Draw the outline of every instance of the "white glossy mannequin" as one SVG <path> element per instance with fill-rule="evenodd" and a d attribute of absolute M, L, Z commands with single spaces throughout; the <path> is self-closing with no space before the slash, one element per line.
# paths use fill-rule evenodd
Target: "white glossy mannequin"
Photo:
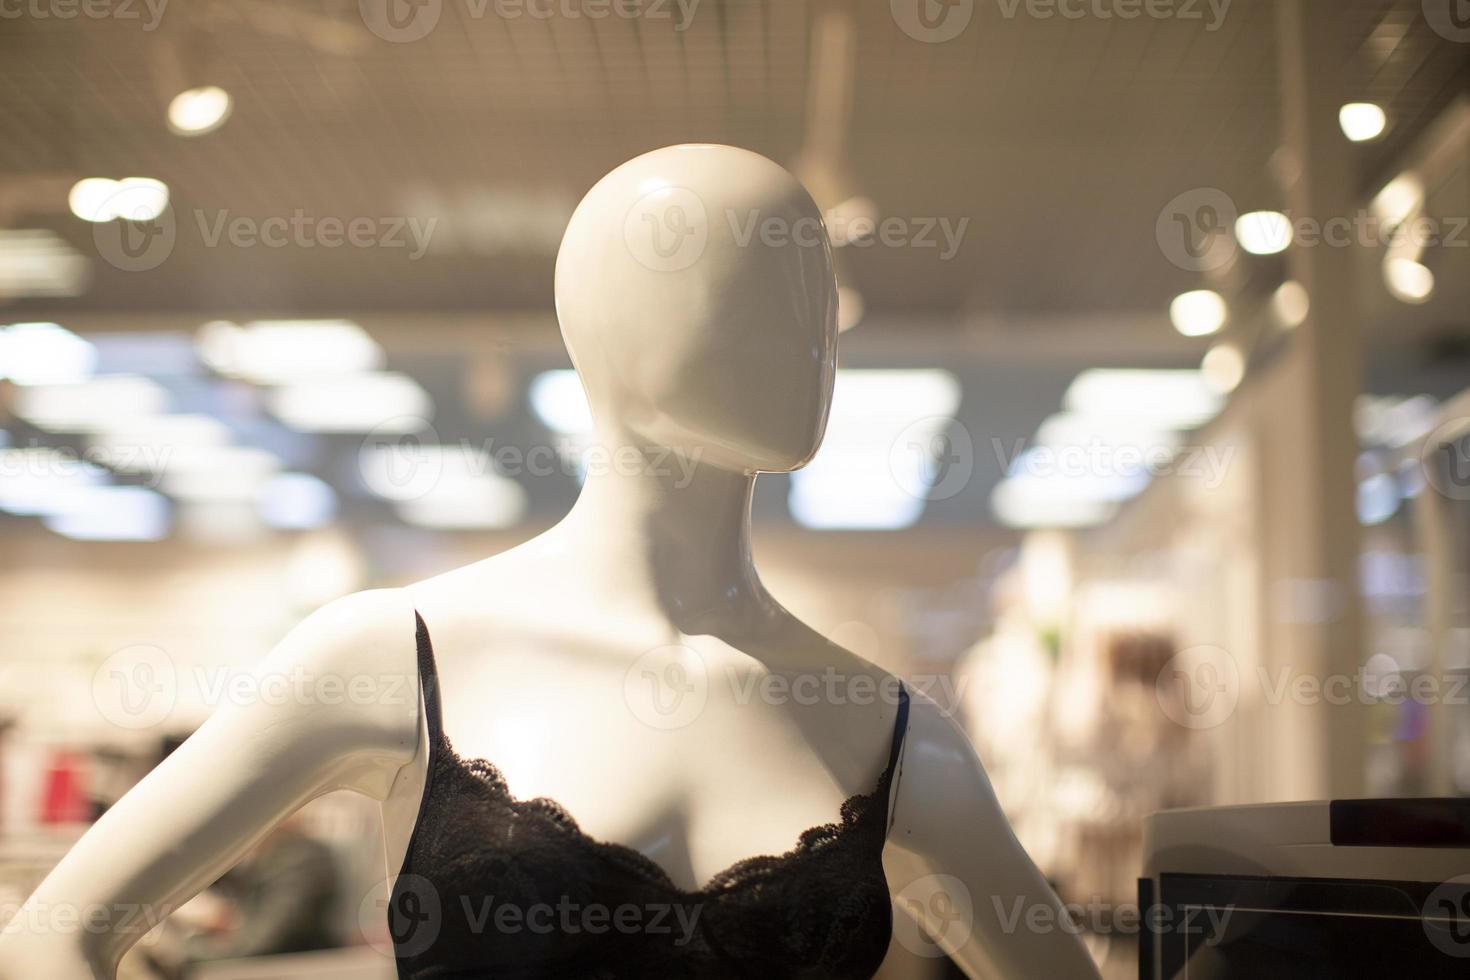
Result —
<path fill-rule="evenodd" d="M 515 795 L 555 798 L 595 837 L 637 846 L 689 889 L 744 857 L 788 851 L 804 829 L 834 821 L 845 798 L 871 791 L 887 761 L 895 699 L 862 695 L 888 675 L 797 622 L 763 589 L 750 559 L 749 505 L 756 472 L 795 470 L 817 452 L 835 374 L 835 288 L 825 234 L 810 244 L 799 230 L 819 213 L 795 178 L 763 157 L 730 147 L 701 145 L 660 149 L 621 166 L 590 191 L 572 218 L 557 261 L 558 318 L 593 407 L 599 444 L 619 451 L 623 464 L 590 474 L 576 506 L 558 526 L 514 550 L 404 589 L 363 593 L 336 601 L 307 619 L 273 651 L 263 670 L 408 680 L 417 693 L 414 610 L 429 626 L 440 676 L 446 730 L 462 757 L 487 757 L 503 770 Z M 34 908 L 174 908 L 218 876 L 284 817 L 319 794 L 346 787 L 382 800 L 390 872 L 400 867 L 425 781 L 427 745 L 421 700 L 416 696 L 227 706 L 104 817 L 45 880 L 28 904 Z M 1060 915 L 1059 902 L 1016 842 L 965 735 L 932 702 L 914 694 L 902 772 L 893 801 L 891 884 L 898 892 L 914 873 L 949 875 L 969 891 L 976 914 L 974 934 L 951 934 L 952 955 L 970 975 L 1047 980 L 1097 976 L 1081 943 L 1067 932 L 1004 928 L 995 908 L 1042 907 Z M 8 930 L 0 941 L 0 977 L 109 978 L 140 929 Z M 701 706 L 670 727 L 639 708 L 639 685 L 673 666 L 704 682 Z M 838 697 L 752 697 L 745 683 L 765 677 L 834 677 Z M 752 212 L 798 230 L 792 241 L 743 240 L 734 231 Z M 691 476 L 660 457 L 669 448 L 695 463 Z"/>

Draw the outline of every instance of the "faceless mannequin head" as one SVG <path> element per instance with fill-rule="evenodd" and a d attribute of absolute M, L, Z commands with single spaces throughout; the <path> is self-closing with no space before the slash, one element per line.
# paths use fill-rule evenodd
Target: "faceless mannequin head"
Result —
<path fill-rule="evenodd" d="M 556 307 L 562 331 L 602 433 L 614 426 L 645 443 L 682 451 L 706 464 L 737 471 L 787 471 L 803 465 L 816 451 L 824 429 L 835 375 L 836 293 L 829 245 L 818 209 L 799 182 L 780 166 L 752 152 L 722 145 L 682 145 L 651 151 L 616 168 L 591 189 L 575 211 L 563 239 L 556 266 Z"/>

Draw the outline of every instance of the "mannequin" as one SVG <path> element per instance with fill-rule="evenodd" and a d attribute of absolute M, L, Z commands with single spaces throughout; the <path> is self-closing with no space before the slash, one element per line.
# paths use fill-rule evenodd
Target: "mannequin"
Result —
<path fill-rule="evenodd" d="M 428 739 L 415 647 L 415 611 L 432 633 L 445 727 L 461 757 L 492 760 L 516 797 L 550 796 L 592 837 L 637 848 L 688 890 L 745 857 L 787 852 L 805 829 L 834 821 L 845 799 L 870 790 L 883 770 L 896 715 L 893 678 L 799 623 L 763 589 L 750 558 L 749 507 L 756 473 L 798 469 L 819 448 L 835 375 L 835 287 L 826 235 L 802 236 L 820 214 L 794 177 L 761 156 L 731 147 L 699 145 L 654 150 L 619 167 L 590 190 L 570 222 L 556 265 L 557 315 L 595 416 L 597 442 L 622 462 L 590 472 L 581 497 L 561 524 L 511 551 L 405 588 L 361 593 L 335 601 L 305 620 L 273 651 L 261 670 L 376 679 L 396 695 L 304 704 L 246 703 L 222 707 L 189 741 L 105 815 L 39 887 L 18 922 L 46 921 L 45 909 L 92 909 L 92 929 L 11 928 L 0 940 L 0 977 L 113 978 L 118 960 L 150 923 L 122 921 L 141 906 L 162 915 L 211 882 L 280 821 L 313 797 L 344 787 L 381 800 L 390 878 L 402 865 L 425 784 Z M 968 891 L 975 928 L 950 932 L 942 942 L 968 974 L 1043 980 L 1097 976 L 1081 942 L 1064 930 L 1037 932 L 1009 918 L 1017 904 L 1063 915 L 1059 902 L 1013 837 L 968 740 L 938 706 L 913 692 L 889 835 L 892 891 L 929 872 Z M 819 699 L 753 695 L 766 680 L 830 679 Z M 648 710 L 666 682 L 698 696 L 671 715 Z M 793 231 L 788 237 L 739 234 L 751 214 Z M 667 465 L 670 450 L 692 466 Z"/>

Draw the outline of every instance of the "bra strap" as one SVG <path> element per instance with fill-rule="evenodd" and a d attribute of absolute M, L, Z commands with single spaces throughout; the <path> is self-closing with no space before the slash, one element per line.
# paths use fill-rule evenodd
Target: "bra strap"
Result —
<path fill-rule="evenodd" d="M 910 701 L 905 685 L 899 680 L 899 702 L 894 728 L 889 762 L 881 784 L 887 807 L 887 820 L 885 824 L 885 834 L 891 830 L 896 818 L 897 787 L 901 781 L 901 766 L 902 752 L 908 728 Z"/>
<path fill-rule="evenodd" d="M 892 740 L 891 751 L 888 767 L 891 772 L 899 760 L 907 732 L 910 701 L 905 685 L 899 680 L 899 702 Z"/>
<path fill-rule="evenodd" d="M 432 742 L 438 742 L 442 737 L 443 732 L 442 709 L 439 694 L 439 683 L 430 635 L 422 615 L 415 611 L 418 666 L 426 714 L 426 724 Z"/>

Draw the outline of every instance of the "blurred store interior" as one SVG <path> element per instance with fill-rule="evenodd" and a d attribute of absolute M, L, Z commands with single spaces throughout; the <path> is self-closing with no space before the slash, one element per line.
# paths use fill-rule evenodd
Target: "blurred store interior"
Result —
<path fill-rule="evenodd" d="M 505 549 L 557 521 L 578 494 L 588 416 L 551 307 L 554 253 L 573 206 L 602 173 L 644 150 L 678 142 L 723 142 L 757 150 L 797 172 L 826 214 L 840 274 L 841 372 L 825 447 L 805 471 L 761 478 L 754 507 L 756 558 L 771 591 L 824 634 L 917 683 L 965 722 L 1022 840 L 1066 898 L 1128 902 L 1138 873 L 1141 817 L 1174 805 L 1470 793 L 1470 31 L 1436 20 L 1420 0 L 1234 1 L 1219 18 L 1042 15 L 982 2 L 953 38 L 907 29 L 895 3 L 729 0 L 642 17 L 520 16 L 449 0 L 422 37 L 374 21 L 371 2 L 204 0 L 153 14 L 61 17 L 43 2 L 0 24 L 0 875 L 10 909 L 91 820 L 206 716 L 217 671 L 249 667 L 311 609 L 354 590 L 407 583 Z M 341 866 L 324 945 L 370 942 L 355 902 L 373 869 L 345 844 L 378 833 L 375 808 L 355 796 L 329 796 L 301 814 L 298 831 L 329 847 Z M 132 714 L 107 667 L 166 663 L 168 698 Z M 1135 972 L 1126 934 L 1090 937 L 1109 977 Z M 897 948 L 884 977 L 939 977 L 940 963 Z M 213 934 L 240 912 L 204 907 L 181 943 Z M 246 959 L 193 976 L 251 977 Z"/>

